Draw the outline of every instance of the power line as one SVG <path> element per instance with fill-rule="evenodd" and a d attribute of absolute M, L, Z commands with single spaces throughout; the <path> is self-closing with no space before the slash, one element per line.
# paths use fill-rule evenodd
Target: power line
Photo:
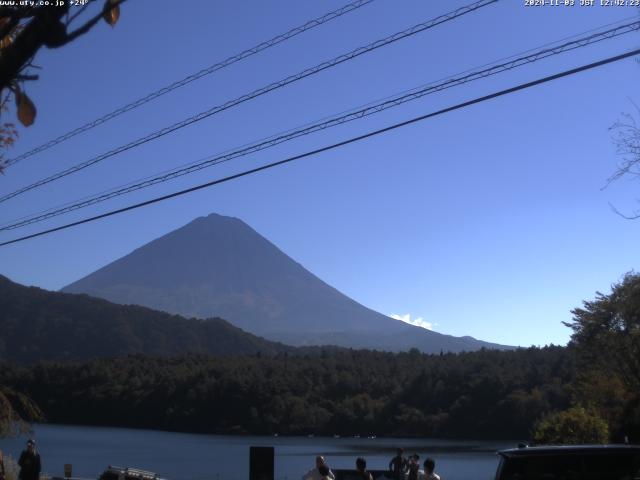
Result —
<path fill-rule="evenodd" d="M 35 148 L 5 162 L 5 166 L 10 166 L 36 154 L 42 152 L 79 134 L 90 130 L 119 116 L 199 79 L 286 41 L 302 33 L 329 22 L 346 14 L 354 11 L 374 1 L 375 0 L 358 0 L 332 11 L 281 34 L 219 62 L 172 83 L 81 126 L 42 144 Z"/>
<path fill-rule="evenodd" d="M 481 71 L 471 73 L 461 78 L 451 77 L 446 81 L 434 86 L 434 82 L 418 90 L 414 89 L 403 95 L 388 98 L 384 102 L 340 116 L 327 119 L 315 124 L 308 124 L 303 128 L 270 138 L 264 141 L 238 149 L 229 153 L 189 164 L 185 167 L 164 172 L 155 177 L 149 177 L 137 183 L 133 182 L 121 187 L 74 202 L 70 202 L 61 207 L 18 219 L 0 226 L 0 230 L 10 230 L 35 223 L 104 201 L 181 176 L 280 144 L 298 137 L 377 113 L 382 111 L 445 89 L 502 72 L 555 55 L 607 39 L 638 30 L 640 22 L 633 22 L 569 42 L 536 52 L 530 55 L 517 58 L 499 65 L 495 65 Z"/>
<path fill-rule="evenodd" d="M 141 181 L 132 183 L 107 192 L 88 197 L 42 213 L 29 216 L 0 225 L 0 231 L 12 230 L 49 219 L 120 196 L 161 183 L 225 162 L 257 152 L 303 136 L 366 117 L 440 91 L 497 74 L 553 56 L 632 32 L 640 30 L 640 21 L 635 21 L 562 44 L 536 51 L 528 55 L 517 57 L 506 62 L 460 76 L 449 77 L 446 81 L 435 84 L 429 84 L 357 110 L 323 120 L 237 149 L 224 154 L 213 156 Z"/>
<path fill-rule="evenodd" d="M 480 97 L 398 123 L 307 152 L 232 175 L 142 202 L 64 225 L 0 243 L 0 247 L 19 242 L 94 221 L 136 209 L 236 179 L 309 157 L 391 131 L 434 117 L 526 89 L 545 83 L 615 62 L 640 54 L 640 48 L 635 50 L 548 76 Z"/>
<path fill-rule="evenodd" d="M 359 109 L 420 89 L 426 86 L 434 85 L 439 82 L 472 72 L 475 70 L 498 64 L 538 50 L 586 35 L 616 25 L 621 25 L 638 17 L 633 15 L 627 17 L 552 41 L 493 61 L 463 71 L 453 75 L 449 75 L 419 86 L 399 92 L 393 95 L 389 95 L 350 109 L 342 111 L 331 116 L 327 116 L 313 122 L 309 122 L 297 128 L 297 129 L 311 125 L 316 122 L 323 121 Z M 0 224 L 0 229 L 12 223 L 32 218 L 36 215 L 44 214 L 94 198 L 147 180 L 151 180 L 156 176 L 162 175 L 199 163 L 205 159 L 184 163 L 177 167 L 172 168 L 128 182 L 119 186 L 110 188 L 97 193 L 93 194 L 30 214 L 24 215 L 10 221 L 6 221 Z M 248 142 L 237 148 L 242 148 L 287 133 L 291 132 L 295 129 L 289 129 L 251 142 Z M 233 148 L 226 151 L 216 155 L 233 151 Z"/>
<path fill-rule="evenodd" d="M 473 3 L 407 29 L 361 47 L 290 76 L 232 100 L 195 115 L 117 148 L 12 192 L 0 197 L 0 203 L 8 200 L 26 192 L 69 175 L 123 152 L 139 146 L 197 122 L 223 111 L 260 96 L 353 59 L 382 47 L 424 31 L 499 1 L 500 0 L 480 0 Z"/>

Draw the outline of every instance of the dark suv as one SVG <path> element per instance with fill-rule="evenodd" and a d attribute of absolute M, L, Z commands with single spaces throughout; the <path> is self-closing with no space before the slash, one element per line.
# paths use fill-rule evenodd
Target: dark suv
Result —
<path fill-rule="evenodd" d="M 505 450 L 498 452 L 501 458 L 496 474 L 496 480 L 640 480 L 640 446 L 628 445 L 582 445 L 574 446 L 525 447 Z"/>

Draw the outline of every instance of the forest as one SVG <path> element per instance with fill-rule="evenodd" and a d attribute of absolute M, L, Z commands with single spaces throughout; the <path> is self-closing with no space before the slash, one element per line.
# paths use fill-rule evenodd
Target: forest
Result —
<path fill-rule="evenodd" d="M 168 357 L 133 355 L 72 363 L 45 362 L 27 366 L 5 363 L 0 370 L 0 384 L 31 399 L 48 422 L 132 427 L 194 432 L 249 434 L 422 436 L 448 438 L 506 439 L 547 443 L 563 443 L 640 441 L 640 275 L 629 274 L 607 295 L 600 295 L 573 311 L 573 320 L 566 325 L 573 330 L 572 340 L 567 347 L 552 346 L 504 351 L 484 350 L 466 353 L 423 354 L 414 349 L 400 354 L 361 350 L 319 350 L 313 354 L 291 355 L 287 352 L 272 355 L 216 356 L 190 354 Z"/>
<path fill-rule="evenodd" d="M 219 358 L 191 355 L 173 358 L 156 358 L 144 356 L 97 360 L 81 364 L 41 364 L 29 367 L 2 366 L 1 382 L 25 393 L 37 403 L 50 422 L 107 425 L 199 432 L 270 434 L 363 435 L 388 435 L 465 436 L 497 438 L 525 438 L 532 422 L 546 411 L 568 407 L 571 393 L 566 386 L 572 379 L 571 357 L 565 348 L 549 347 L 508 352 L 485 351 L 465 354 L 424 355 L 416 351 L 398 354 L 363 351 L 351 351 L 314 356 L 238 357 Z"/>

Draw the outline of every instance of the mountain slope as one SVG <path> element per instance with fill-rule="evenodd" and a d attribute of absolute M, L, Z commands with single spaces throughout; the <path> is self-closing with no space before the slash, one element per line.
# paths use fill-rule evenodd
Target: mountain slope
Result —
<path fill-rule="evenodd" d="M 316 277 L 239 219 L 213 214 L 198 219 L 145 245 L 63 289 L 71 293 L 85 293 L 123 304 L 138 304 L 180 315 L 203 318 L 217 316 L 225 318 L 241 328 L 261 336 L 295 345 L 332 344 L 351 347 L 373 348 L 396 351 L 414 347 L 426 352 L 476 350 L 482 347 L 505 348 L 498 345 L 479 341 L 469 337 L 451 337 L 402 323 L 364 307 Z"/>
<path fill-rule="evenodd" d="M 225 355 L 295 353 L 294 348 L 266 340 L 245 332 L 222 319 L 216 318 L 207 320 L 189 319 L 139 306 L 124 306 L 88 296 L 46 291 L 35 287 L 24 287 L 0 275 L 0 360 L 21 363 L 49 360 L 83 360 L 99 357 L 111 357 L 139 353 L 151 355 L 166 356 L 188 353 L 204 353 L 214 355 Z"/>

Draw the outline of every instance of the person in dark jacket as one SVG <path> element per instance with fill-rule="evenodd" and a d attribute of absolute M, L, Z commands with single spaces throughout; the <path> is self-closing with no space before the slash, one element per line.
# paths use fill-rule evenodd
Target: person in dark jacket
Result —
<path fill-rule="evenodd" d="M 403 480 L 408 464 L 407 459 L 403 455 L 404 452 L 402 448 L 398 448 L 396 456 L 391 459 L 389 463 L 389 470 L 394 480 Z"/>
<path fill-rule="evenodd" d="M 421 472 L 420 473 L 419 455 L 414 453 L 409 459 L 407 467 L 407 480 L 418 480 L 420 476 Z"/>
<path fill-rule="evenodd" d="M 19 458 L 18 465 L 20 466 L 19 479 L 22 480 L 39 480 L 39 477 L 41 469 L 41 462 L 40 457 L 35 448 L 35 442 L 30 438 L 27 443 L 27 448 L 21 454 Z"/>
<path fill-rule="evenodd" d="M 371 473 L 367 471 L 366 466 L 366 460 L 362 457 L 358 457 L 356 460 L 356 477 L 361 480 L 373 480 Z"/>

